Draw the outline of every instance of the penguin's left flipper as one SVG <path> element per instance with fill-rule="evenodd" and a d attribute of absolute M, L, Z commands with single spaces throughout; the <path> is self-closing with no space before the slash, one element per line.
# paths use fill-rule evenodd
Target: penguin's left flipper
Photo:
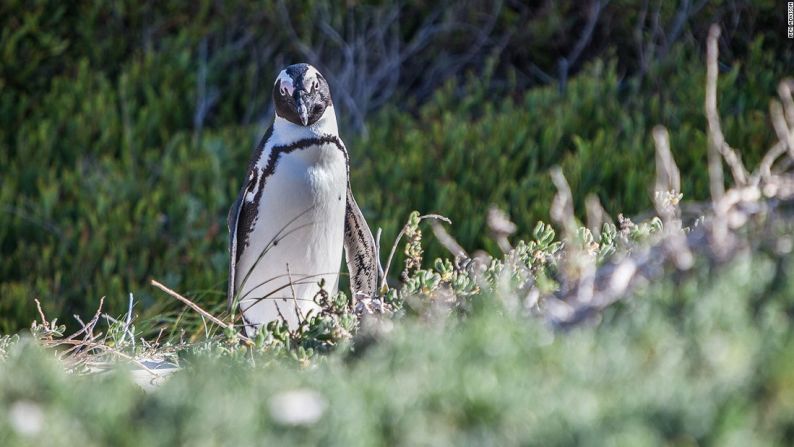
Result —
<path fill-rule="evenodd" d="M 344 245 L 346 261 L 350 275 L 350 285 L 354 303 L 360 298 L 371 298 L 377 295 L 377 287 L 379 269 L 377 248 L 371 231 L 353 196 L 351 189 L 348 184 L 344 234 Z"/>

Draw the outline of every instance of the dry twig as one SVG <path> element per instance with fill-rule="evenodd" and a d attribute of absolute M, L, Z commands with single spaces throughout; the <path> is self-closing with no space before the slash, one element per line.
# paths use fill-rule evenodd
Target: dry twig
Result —
<path fill-rule="evenodd" d="M 431 227 L 435 237 L 439 242 L 444 247 L 457 258 L 462 259 L 468 259 L 469 255 L 461 245 L 446 230 L 439 222 L 435 220 L 431 222 Z"/>
<path fill-rule="evenodd" d="M 710 151 L 716 151 L 723 157 L 730 168 L 735 183 L 740 186 L 746 185 L 748 174 L 735 150 L 728 145 L 722 133 L 717 103 L 718 55 L 718 41 L 720 34 L 720 27 L 715 24 L 710 27 L 707 43 L 707 76 L 705 108 L 708 125 L 709 147 Z M 712 192 L 720 196 L 722 191 L 721 182 L 719 188 L 715 183 L 718 177 L 716 168 L 710 168 L 710 173 L 713 169 Z M 710 155 L 710 163 L 717 163 L 715 155 Z"/>
<path fill-rule="evenodd" d="M 574 214 L 572 193 L 568 183 L 560 167 L 556 166 L 551 169 L 551 177 L 554 184 L 557 189 L 557 193 L 554 197 L 550 211 L 551 219 L 563 227 L 564 237 L 569 238 L 575 234 L 576 230 L 576 222 Z"/>
<path fill-rule="evenodd" d="M 217 325 L 227 329 L 235 329 L 232 325 L 226 323 L 216 317 L 203 309 L 192 301 L 157 281 L 152 278 L 151 284 L 173 297 L 182 302 L 195 311 L 204 317 L 205 317 Z M 250 339 L 242 334 L 238 334 L 239 337 L 246 341 L 250 341 Z"/>
<path fill-rule="evenodd" d="M 769 226 L 777 217 L 775 213 L 776 206 L 789 206 L 794 198 L 794 153 L 791 140 L 794 112 L 790 81 L 784 81 L 779 89 L 781 102 L 774 101 L 770 107 L 771 117 L 780 141 L 771 147 L 750 179 L 738 156 L 724 141 L 717 113 L 717 42 L 720 30 L 716 25 L 711 28 L 708 41 L 707 94 L 705 111 L 709 128 L 709 170 L 712 194 L 712 215 L 699 225 L 685 232 L 680 229 L 677 204 L 657 202 L 657 208 L 665 223 L 665 230 L 655 242 L 645 249 L 638 247 L 626 256 L 611 259 L 595 271 L 562 269 L 562 283 L 575 283 L 575 287 L 562 290 L 547 299 L 546 319 L 555 326 L 566 327 L 589 319 L 607 306 L 627 296 L 638 285 L 648 283 L 661 276 L 670 265 L 683 272 L 692 266 L 695 252 L 713 264 L 726 262 L 760 241 L 748 239 L 740 230 L 749 224 Z M 680 186 L 680 175 L 669 147 L 669 140 L 665 128 L 657 127 L 654 131 L 657 167 L 656 188 L 678 193 Z M 551 216 L 569 233 L 574 221 L 569 189 L 561 172 L 555 169 L 551 175 L 558 190 Z M 724 191 L 721 158 L 730 166 L 736 184 Z M 780 157 L 785 157 L 779 172 L 773 173 L 771 168 Z M 561 262 L 565 263 L 581 254 L 567 251 Z M 761 199 L 765 196 L 776 199 L 768 202 Z"/>

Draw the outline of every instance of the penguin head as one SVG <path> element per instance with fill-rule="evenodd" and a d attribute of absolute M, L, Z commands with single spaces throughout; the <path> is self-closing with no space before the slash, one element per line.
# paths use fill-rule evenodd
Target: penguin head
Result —
<path fill-rule="evenodd" d="M 297 125 L 308 126 L 313 124 L 321 118 L 326 110 L 332 103 L 329 87 L 324 77 L 311 65 L 303 63 L 288 66 L 279 73 L 273 89 L 273 98 L 277 115 Z"/>

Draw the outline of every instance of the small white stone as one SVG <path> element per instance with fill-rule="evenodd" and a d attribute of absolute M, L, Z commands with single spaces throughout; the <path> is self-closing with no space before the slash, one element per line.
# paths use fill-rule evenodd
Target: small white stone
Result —
<path fill-rule="evenodd" d="M 278 424 L 295 426 L 300 425 L 310 425 L 318 421 L 325 411 L 327 403 L 323 396 L 312 390 L 302 389 L 280 392 L 270 399 L 269 407 L 271 416 Z"/>
<path fill-rule="evenodd" d="M 13 429 L 22 436 L 33 436 L 37 434 L 42 430 L 44 422 L 44 415 L 39 405 L 33 402 L 24 400 L 21 400 L 14 403 L 11 408 L 9 414 L 10 423 Z"/>

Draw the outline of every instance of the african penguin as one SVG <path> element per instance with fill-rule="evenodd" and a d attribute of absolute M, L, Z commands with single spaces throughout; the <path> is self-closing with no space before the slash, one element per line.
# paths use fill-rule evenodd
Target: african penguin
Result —
<path fill-rule="evenodd" d="M 319 290 L 319 281 L 324 278 L 325 290 L 332 295 L 337 291 L 343 247 L 346 255 L 353 299 L 375 295 L 378 277 L 377 254 L 373 236 L 350 190 L 348 152 L 338 133 L 336 116 L 327 81 L 315 68 L 307 64 L 296 64 L 287 67 L 279 73 L 272 91 L 276 115 L 274 121 L 254 151 L 243 186 L 228 215 L 230 259 L 228 301 L 230 310 L 241 312 L 246 334 L 252 337 L 259 327 L 283 316 L 292 328 L 311 311 L 319 310 L 314 298 Z"/>

